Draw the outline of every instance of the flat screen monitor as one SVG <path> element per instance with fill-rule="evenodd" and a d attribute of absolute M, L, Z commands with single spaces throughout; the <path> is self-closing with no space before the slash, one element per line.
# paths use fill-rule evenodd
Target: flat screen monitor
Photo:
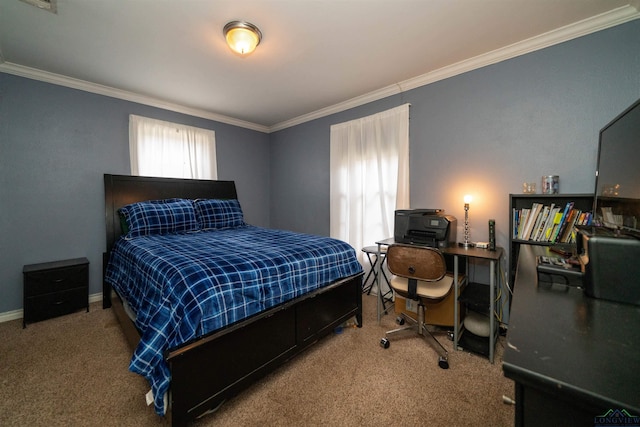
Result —
<path fill-rule="evenodd" d="M 640 235 L 640 99 L 604 127 L 600 132 L 594 204 L 594 212 L 595 224 Z"/>

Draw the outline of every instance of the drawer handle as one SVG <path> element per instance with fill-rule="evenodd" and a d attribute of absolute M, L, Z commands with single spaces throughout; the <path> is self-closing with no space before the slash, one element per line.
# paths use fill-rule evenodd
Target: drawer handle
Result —
<path fill-rule="evenodd" d="M 52 304 L 56 305 L 61 305 L 66 303 L 66 301 L 64 300 L 60 300 L 62 301 L 57 301 Z"/>
<path fill-rule="evenodd" d="M 62 279 L 57 279 L 52 282 L 56 283 L 60 283 L 64 281 L 66 279 L 60 278 Z"/>

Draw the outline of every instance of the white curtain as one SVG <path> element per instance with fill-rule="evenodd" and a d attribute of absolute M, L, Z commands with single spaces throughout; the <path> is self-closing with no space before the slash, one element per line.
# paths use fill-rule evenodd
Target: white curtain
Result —
<path fill-rule="evenodd" d="M 215 137 L 214 131 L 152 119 L 134 115 L 130 115 L 129 128 L 129 139 L 131 170 L 132 175 L 198 179 L 217 179 L 217 171 Z"/>
<path fill-rule="evenodd" d="M 376 241 L 393 237 L 394 217 L 395 209 L 409 209 L 409 103 L 371 116 L 331 126 L 330 151 L 330 236 L 346 241 L 358 251 L 361 262 L 367 267 L 360 249 L 365 246 L 374 245 Z"/>

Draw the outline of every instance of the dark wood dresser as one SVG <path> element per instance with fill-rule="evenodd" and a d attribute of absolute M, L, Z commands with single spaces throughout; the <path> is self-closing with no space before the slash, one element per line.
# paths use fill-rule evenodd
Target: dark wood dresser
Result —
<path fill-rule="evenodd" d="M 515 426 L 567 426 L 636 425 L 640 412 L 640 307 L 587 297 L 580 288 L 537 281 L 536 255 L 551 255 L 548 248 L 523 244 L 520 249 L 506 347 L 503 359 L 503 368 L 505 376 L 514 380 L 516 401 Z M 633 420 L 624 424 L 627 417 Z"/>
<path fill-rule="evenodd" d="M 89 285 L 89 262 L 85 257 L 66 260 L 35 264 L 25 265 L 23 269 L 24 283 L 23 296 L 23 328 L 28 323 L 43 320 L 61 315 L 68 314 L 83 308 L 89 311 L 88 289 Z"/>

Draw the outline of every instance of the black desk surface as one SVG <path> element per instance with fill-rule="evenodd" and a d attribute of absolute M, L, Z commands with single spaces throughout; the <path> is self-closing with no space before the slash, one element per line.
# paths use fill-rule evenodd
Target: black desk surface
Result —
<path fill-rule="evenodd" d="M 502 247 L 496 247 L 496 250 L 492 250 L 481 248 L 472 247 L 466 248 L 460 246 L 454 242 L 454 243 L 449 246 L 438 248 L 442 253 L 446 254 L 463 256 L 473 258 L 478 258 L 487 259 L 493 261 L 497 261 L 501 258 L 504 251 Z M 395 238 L 391 237 L 383 240 L 377 241 L 376 244 L 383 246 L 388 246 L 396 243 Z"/>
<path fill-rule="evenodd" d="M 537 282 L 535 255 L 549 255 L 548 249 L 540 246 L 521 245 L 503 363 L 504 374 L 518 383 L 568 399 L 581 402 L 581 406 L 597 408 L 624 409 L 635 415 L 640 414 L 640 307 L 598 300 L 585 296 L 581 289 L 562 285 L 549 285 Z"/>

